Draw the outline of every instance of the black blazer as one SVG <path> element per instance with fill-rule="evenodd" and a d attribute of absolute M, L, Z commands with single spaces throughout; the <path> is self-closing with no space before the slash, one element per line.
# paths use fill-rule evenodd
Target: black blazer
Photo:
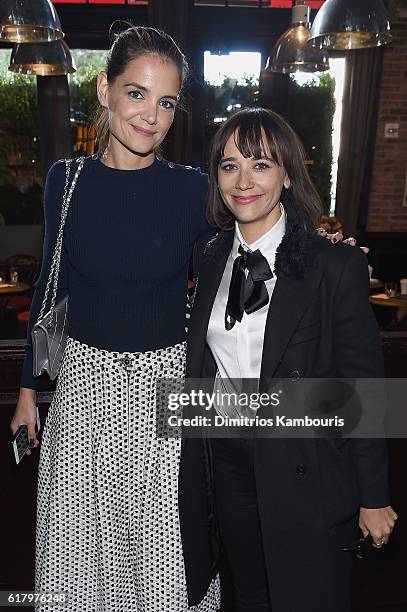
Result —
<path fill-rule="evenodd" d="M 273 612 L 342 612 L 349 607 L 348 579 L 351 557 L 339 548 L 356 537 L 358 507 L 383 507 L 389 505 L 387 453 L 385 441 L 378 439 L 255 439 L 254 444 L 254 459 L 259 509 L 266 563 L 270 585 Z M 384 376 L 382 353 L 377 325 L 368 301 L 369 283 L 366 257 L 358 248 L 336 245 L 307 231 L 291 209 L 287 209 L 287 231 L 277 253 L 276 264 L 277 279 L 267 316 L 261 369 L 260 390 L 267 390 L 273 378 L 342 378 L 379 378 Z M 211 495 L 210 458 L 207 445 L 200 440 L 183 440 L 180 470 L 179 500 L 181 527 L 190 604 L 200 602 L 217 567 L 219 546 L 214 538 L 214 507 Z M 207 329 L 212 307 L 233 242 L 234 230 L 221 232 L 208 243 L 204 238 L 197 245 L 198 286 L 189 325 L 187 356 L 187 377 L 214 377 L 216 370 L 215 361 L 206 342 Z"/>

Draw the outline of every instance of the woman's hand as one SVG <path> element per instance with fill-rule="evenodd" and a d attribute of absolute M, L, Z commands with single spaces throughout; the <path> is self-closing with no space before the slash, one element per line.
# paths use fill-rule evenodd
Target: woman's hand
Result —
<path fill-rule="evenodd" d="M 359 526 L 365 538 L 370 533 L 374 542 L 374 546 L 379 548 L 383 545 L 388 543 L 389 538 L 394 528 L 398 516 L 391 506 L 389 506 L 382 508 L 372 509 L 361 507 L 359 517 Z"/>
<path fill-rule="evenodd" d="M 28 431 L 28 437 L 30 441 L 30 447 L 34 448 L 38 446 L 39 442 L 37 439 L 35 430 L 36 418 L 36 393 L 34 390 L 26 388 L 21 388 L 19 398 L 13 418 L 10 425 L 10 428 L 13 434 L 14 434 L 21 425 L 27 425 Z M 32 454 L 29 449 L 26 454 Z"/>
<path fill-rule="evenodd" d="M 356 238 L 350 237 L 345 240 L 341 231 L 337 232 L 333 234 L 328 233 L 324 228 L 318 228 L 316 231 L 320 236 L 328 239 L 334 244 L 341 242 L 350 246 L 356 246 Z M 369 253 L 369 247 L 359 247 L 365 254 Z"/>

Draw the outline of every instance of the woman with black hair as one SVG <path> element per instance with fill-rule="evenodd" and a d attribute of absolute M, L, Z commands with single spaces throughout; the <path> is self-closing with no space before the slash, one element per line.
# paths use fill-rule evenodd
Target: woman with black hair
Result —
<path fill-rule="evenodd" d="M 319 199 L 306 170 L 302 146 L 292 129 L 280 116 L 268 110 L 257 108 L 239 111 L 221 126 L 214 140 L 210 163 L 208 218 L 220 230 L 215 238 L 199 240 L 195 255 L 197 287 L 190 323 L 187 353 L 187 378 L 213 380 L 214 390 L 220 390 L 236 379 L 257 379 L 260 392 L 272 388 L 274 379 L 331 378 L 383 378 L 382 354 L 377 326 L 368 301 L 369 288 L 367 262 L 361 250 L 333 244 L 314 233 L 321 211 Z M 268 439 L 255 436 L 251 439 L 213 438 L 205 441 L 184 439 L 180 476 L 180 511 L 190 604 L 200 599 L 219 566 L 218 549 L 222 548 L 232 573 L 236 612 L 349 612 L 351 555 L 341 547 L 356 540 L 358 523 L 365 537 L 370 534 L 376 547 L 386 544 L 397 517 L 390 505 L 385 441 L 381 439 Z"/>

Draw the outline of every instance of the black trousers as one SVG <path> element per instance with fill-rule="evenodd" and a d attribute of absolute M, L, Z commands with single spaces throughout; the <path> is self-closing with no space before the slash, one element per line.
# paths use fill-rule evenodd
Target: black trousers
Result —
<path fill-rule="evenodd" d="M 212 447 L 214 492 L 218 525 L 223 546 L 232 575 L 236 612 L 271 612 L 268 587 L 262 543 L 253 465 L 252 445 L 250 440 L 238 439 L 213 439 L 210 443 Z"/>

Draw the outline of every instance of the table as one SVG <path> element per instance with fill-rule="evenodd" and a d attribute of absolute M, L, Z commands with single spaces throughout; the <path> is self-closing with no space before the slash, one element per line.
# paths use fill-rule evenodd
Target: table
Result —
<path fill-rule="evenodd" d="M 397 323 L 401 323 L 407 316 L 407 295 L 401 298 L 401 294 L 398 294 L 394 297 L 389 297 L 384 293 L 370 295 L 369 298 L 370 303 L 380 306 L 396 308 L 397 309 L 395 321 Z"/>
<path fill-rule="evenodd" d="M 9 295 L 19 293 L 21 293 L 30 289 L 30 285 L 26 283 L 20 282 L 19 282 L 15 284 L 7 283 L 0 283 L 0 297 L 4 295 Z"/>

